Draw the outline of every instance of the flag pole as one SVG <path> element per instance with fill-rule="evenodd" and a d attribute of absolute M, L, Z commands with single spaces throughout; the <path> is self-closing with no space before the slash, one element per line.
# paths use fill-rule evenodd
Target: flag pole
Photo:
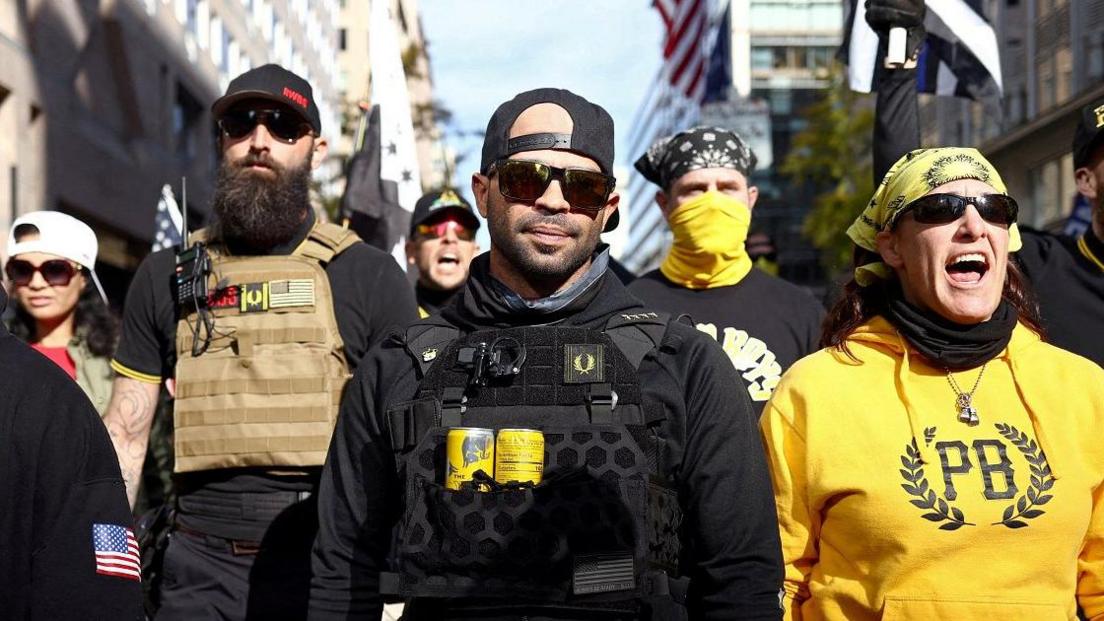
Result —
<path fill-rule="evenodd" d="M 362 100 L 357 103 L 361 113 L 354 141 L 354 152 L 358 151 L 362 148 L 367 125 L 367 120 L 371 110 L 371 106 L 368 101 Z"/>

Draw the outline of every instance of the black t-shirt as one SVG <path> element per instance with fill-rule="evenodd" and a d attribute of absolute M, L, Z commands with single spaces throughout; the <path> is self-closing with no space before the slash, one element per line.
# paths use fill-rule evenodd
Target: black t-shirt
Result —
<path fill-rule="evenodd" d="M 336 320 L 350 366 L 354 369 L 369 348 L 389 333 L 418 317 L 413 294 L 404 273 L 391 256 L 364 243 L 358 243 L 345 250 L 324 267 L 332 292 Z M 175 258 L 172 249 L 152 253 L 140 265 L 127 294 L 120 340 L 115 357 L 116 367 L 123 375 L 155 382 L 172 376 L 176 360 L 175 343 L 178 315 L 173 288 Z M 190 494 L 287 491 L 304 491 L 312 488 L 318 476 L 271 476 L 252 468 L 179 474 L 176 479 L 181 497 Z M 190 526 L 232 538 L 250 539 L 247 534 L 228 521 L 215 527 L 184 518 Z M 302 226 L 292 242 L 273 249 L 272 254 L 290 254 L 306 237 L 314 221 L 312 216 Z M 180 511 L 186 511 L 184 500 Z"/>
<path fill-rule="evenodd" d="M 0 617 L 14 619 L 143 619 L 140 583 L 125 560 L 115 563 L 108 560 L 126 544 L 126 530 L 133 525 L 116 456 L 104 425 L 84 393 L 59 367 L 15 338 L 0 324 L 0 451 L 0 567 Z M 0 311 L 4 296 L 0 292 Z"/>
<path fill-rule="evenodd" d="M 824 309 L 814 298 L 798 287 L 754 268 L 736 285 L 706 289 L 689 289 L 671 282 L 658 270 L 647 273 L 631 283 L 627 289 L 649 307 L 678 315 L 687 314 L 698 329 L 710 335 L 720 343 L 744 382 L 757 413 L 761 412 L 783 373 L 800 358 L 817 350 Z"/>
<path fill-rule="evenodd" d="M 1022 230 L 1023 248 L 1014 254 L 1023 269 L 1036 296 L 1049 342 L 1104 366 L 1104 243 L 1089 230 L 1082 238 L 1055 235 L 1029 230 Z"/>

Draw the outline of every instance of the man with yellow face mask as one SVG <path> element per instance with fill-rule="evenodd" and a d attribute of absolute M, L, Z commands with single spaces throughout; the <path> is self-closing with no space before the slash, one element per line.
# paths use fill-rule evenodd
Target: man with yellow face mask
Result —
<path fill-rule="evenodd" d="M 743 380 L 757 411 L 761 411 L 784 371 L 798 359 L 816 350 L 824 311 L 821 305 L 802 289 L 755 268 L 744 246 L 759 189 L 748 182 L 757 159 L 738 134 L 718 127 L 696 127 L 656 141 L 635 163 L 636 169 L 660 188 L 654 198 L 672 230 L 673 245 L 660 267 L 633 282 L 628 290 L 651 307 L 677 314 L 688 314 L 698 329 L 719 341 Z"/>

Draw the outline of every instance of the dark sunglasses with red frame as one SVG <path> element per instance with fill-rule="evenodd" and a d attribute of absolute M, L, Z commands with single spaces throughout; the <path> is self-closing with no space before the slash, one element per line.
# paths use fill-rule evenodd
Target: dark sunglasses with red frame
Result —
<path fill-rule="evenodd" d="M 437 222 L 420 224 L 415 227 L 415 237 L 421 239 L 437 239 L 445 237 L 450 228 L 455 231 L 456 237 L 462 241 L 473 241 L 476 236 L 475 230 L 465 227 L 462 223 L 452 219 L 446 219 Z"/>
<path fill-rule="evenodd" d="M 64 259 L 54 259 L 45 261 L 40 265 L 36 266 L 28 261 L 20 259 L 11 259 L 5 266 L 5 273 L 15 286 L 28 286 L 33 279 L 36 272 L 41 274 L 46 283 L 52 286 L 67 286 L 71 280 L 81 268 Z"/>

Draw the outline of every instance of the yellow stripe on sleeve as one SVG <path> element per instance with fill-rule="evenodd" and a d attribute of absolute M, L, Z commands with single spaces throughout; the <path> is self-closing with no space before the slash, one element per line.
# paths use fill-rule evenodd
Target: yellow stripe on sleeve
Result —
<path fill-rule="evenodd" d="M 162 379 L 160 376 L 147 374 L 136 371 L 127 367 L 113 358 L 109 366 L 120 375 L 143 382 L 159 385 Z"/>

